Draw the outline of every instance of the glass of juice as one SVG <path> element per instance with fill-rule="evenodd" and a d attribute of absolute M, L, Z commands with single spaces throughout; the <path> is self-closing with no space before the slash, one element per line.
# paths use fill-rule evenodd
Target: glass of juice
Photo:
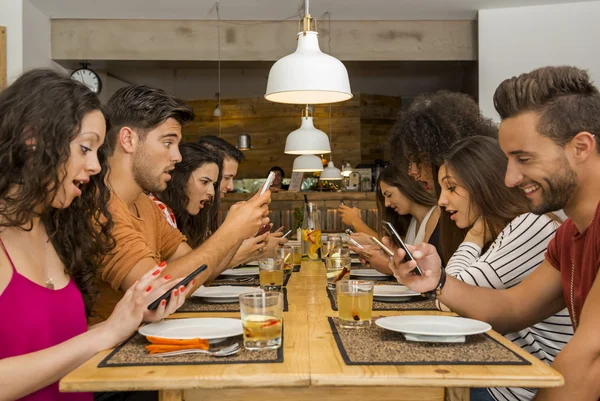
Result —
<path fill-rule="evenodd" d="M 360 328 L 367 327 L 371 324 L 373 297 L 373 293 L 374 283 L 371 281 L 357 280 L 346 280 L 338 283 L 336 288 L 337 294 L 337 300 L 340 325 L 345 328 Z"/>
<path fill-rule="evenodd" d="M 283 294 L 279 292 L 266 292 L 262 293 L 250 293 L 239 295 L 241 316 L 243 328 L 243 337 L 244 347 L 249 350 L 272 350 L 281 347 L 282 337 L 283 303 Z"/>
<path fill-rule="evenodd" d="M 281 255 L 280 249 L 271 249 L 263 252 L 258 260 L 260 285 L 262 289 L 267 290 L 278 291 L 282 289 L 284 276 L 283 265 L 284 260 Z"/>
<path fill-rule="evenodd" d="M 328 288 L 335 289 L 337 283 L 342 280 L 346 280 L 349 278 L 351 265 L 351 260 L 350 256 L 341 256 L 337 257 L 328 257 L 325 261 L 326 272 L 328 285 Z"/>
<path fill-rule="evenodd" d="M 289 245 L 285 245 L 279 249 L 279 251 L 280 255 L 283 260 L 283 268 L 284 274 L 289 274 L 291 273 L 293 269 L 294 247 L 294 246 Z"/>
<path fill-rule="evenodd" d="M 293 246 L 294 251 L 293 258 L 293 266 L 301 266 L 302 258 L 302 246 Z"/>

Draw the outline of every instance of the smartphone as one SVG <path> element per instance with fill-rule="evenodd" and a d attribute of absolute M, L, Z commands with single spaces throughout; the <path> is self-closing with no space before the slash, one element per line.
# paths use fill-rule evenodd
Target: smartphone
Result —
<path fill-rule="evenodd" d="M 365 248 L 355 240 L 353 238 L 349 237 L 348 238 L 348 242 L 352 245 L 362 250 L 366 249 Z"/>
<path fill-rule="evenodd" d="M 348 236 L 349 234 L 349 236 L 354 234 L 354 232 L 350 229 L 346 229 L 345 232 Z"/>
<path fill-rule="evenodd" d="M 391 223 L 386 221 L 382 221 L 382 225 L 387 234 L 391 237 L 395 244 L 403 249 L 405 252 L 404 262 L 407 262 L 411 260 L 415 260 L 405 244 Z M 411 272 L 418 275 L 424 275 L 418 264 Z"/>
<path fill-rule="evenodd" d="M 175 285 L 148 306 L 148 310 L 155 310 L 159 305 L 162 300 L 167 300 L 167 303 L 171 296 L 173 290 L 177 289 L 181 286 L 185 286 L 191 282 L 195 277 L 207 269 L 208 265 L 204 264 L 191 273 L 181 281 Z"/>
<path fill-rule="evenodd" d="M 393 257 L 393 252 L 388 248 L 380 241 L 376 238 L 372 236 L 369 236 L 369 238 L 373 243 L 381 248 L 388 256 Z"/>
<path fill-rule="evenodd" d="M 257 237 L 271 230 L 271 226 L 270 222 L 269 224 L 264 225 L 260 227 L 260 228 L 256 234 L 255 237 Z"/>
<path fill-rule="evenodd" d="M 345 202 L 342 200 L 341 199 L 340 204 L 345 206 Z"/>
<path fill-rule="evenodd" d="M 261 187 L 260 195 L 262 195 L 267 191 L 265 190 L 269 189 L 275 177 L 275 173 L 272 171 L 271 171 L 268 176 L 262 188 Z"/>
<path fill-rule="evenodd" d="M 286 238 L 292 231 L 291 229 L 283 235 L 282 238 Z"/>

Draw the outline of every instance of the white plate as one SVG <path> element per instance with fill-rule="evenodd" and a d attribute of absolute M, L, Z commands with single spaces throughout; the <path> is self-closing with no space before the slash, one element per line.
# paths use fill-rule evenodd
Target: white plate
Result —
<path fill-rule="evenodd" d="M 237 277 L 248 277 L 257 276 L 259 275 L 259 271 L 258 267 L 254 268 L 242 268 L 230 269 L 223 271 L 220 275 L 224 276 Z"/>
<path fill-rule="evenodd" d="M 479 334 L 491 330 L 491 326 L 487 323 L 471 319 L 457 317 L 425 315 L 412 315 L 408 316 L 393 316 L 381 318 L 376 320 L 376 325 L 385 329 L 398 332 L 405 334 L 406 339 L 414 341 L 445 342 L 464 342 L 464 336 Z"/>
<path fill-rule="evenodd" d="M 373 296 L 375 300 L 386 302 L 399 302 L 406 301 L 415 296 L 420 296 L 420 293 L 412 291 L 407 287 L 400 285 L 376 285 L 374 287 Z"/>
<path fill-rule="evenodd" d="M 352 269 L 351 272 L 351 276 L 362 277 L 367 277 L 373 279 L 387 279 L 392 277 L 394 276 L 387 275 L 380 272 L 374 269 L 360 269 L 356 268 L 358 269 Z"/>
<path fill-rule="evenodd" d="M 172 319 L 164 320 L 160 322 L 146 325 L 138 329 L 139 333 L 144 336 L 154 336 L 169 339 L 193 339 L 197 338 L 206 339 L 212 344 L 224 341 L 228 338 L 239 335 L 243 333 L 242 323 L 240 319 L 224 318 L 191 318 L 189 319 Z"/>
<path fill-rule="evenodd" d="M 203 298 L 206 302 L 213 303 L 234 303 L 239 302 L 239 297 L 241 294 L 257 292 L 263 292 L 263 289 L 252 287 L 228 286 L 222 286 L 208 287 L 200 286 L 191 296 Z"/>
<path fill-rule="evenodd" d="M 244 266 L 258 266 L 258 261 L 251 261 L 246 263 L 245 262 Z"/>

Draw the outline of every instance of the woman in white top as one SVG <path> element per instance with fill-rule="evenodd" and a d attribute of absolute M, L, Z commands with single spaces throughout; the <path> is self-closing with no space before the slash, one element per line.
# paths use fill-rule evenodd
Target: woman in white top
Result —
<path fill-rule="evenodd" d="M 447 260 L 446 273 L 472 285 L 500 289 L 509 288 L 519 283 L 541 264 L 547 246 L 560 224 L 550 216 L 528 213 L 527 198 L 519 188 L 509 188 L 504 185 L 504 175 L 507 165 L 507 159 L 496 140 L 488 137 L 477 136 L 457 142 L 444 159 L 444 164 L 439 168 L 438 179 L 441 189 L 439 204 L 444 210 L 440 219 L 441 226 L 440 241 L 443 259 Z M 522 331 L 506 334 L 507 338 L 549 365 L 574 333 L 566 309 Z M 495 400 L 531 400 L 535 395 L 535 390 L 524 388 L 491 388 L 487 390 Z M 467 232 L 463 238 L 457 238 L 446 229 L 450 223 Z"/>

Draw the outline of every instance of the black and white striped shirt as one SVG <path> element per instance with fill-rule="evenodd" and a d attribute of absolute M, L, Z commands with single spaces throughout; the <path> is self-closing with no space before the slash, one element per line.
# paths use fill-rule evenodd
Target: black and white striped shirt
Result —
<path fill-rule="evenodd" d="M 558 227 L 557 223 L 546 216 L 527 213 L 517 217 L 504 228 L 486 252 L 482 255 L 482 249 L 474 243 L 463 242 L 449 261 L 446 270 L 448 274 L 472 285 L 498 289 L 510 288 L 521 282 L 543 262 L 546 248 Z M 549 365 L 574 334 L 568 310 L 564 310 L 526 329 L 505 335 L 506 338 Z M 496 400 L 522 401 L 533 399 L 536 390 L 524 388 L 492 388 L 488 390 Z"/>

